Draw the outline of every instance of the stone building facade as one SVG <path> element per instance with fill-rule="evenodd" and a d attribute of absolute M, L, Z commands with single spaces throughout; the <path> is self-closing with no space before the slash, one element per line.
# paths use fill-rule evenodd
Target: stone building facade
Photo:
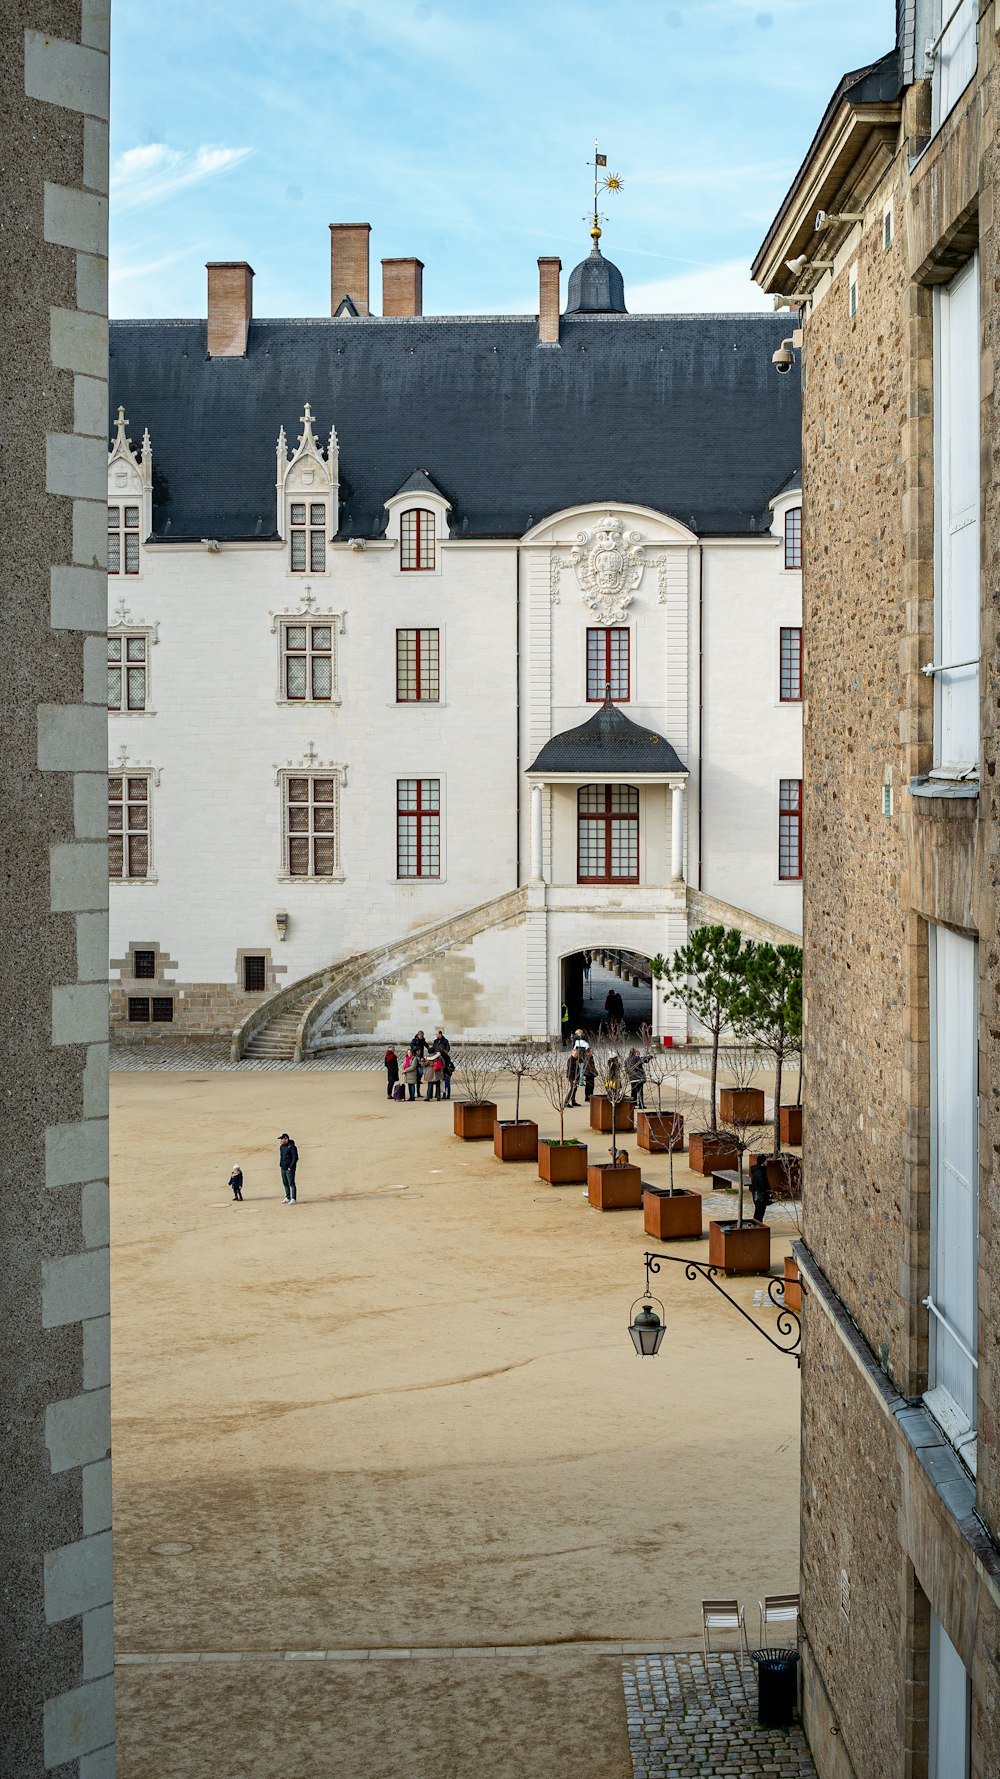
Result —
<path fill-rule="evenodd" d="M 1000 739 L 995 356 L 999 290 L 996 221 L 997 8 L 899 0 L 897 45 L 879 62 L 843 78 L 754 264 L 756 280 L 800 314 L 803 395 L 805 1012 L 809 1107 L 805 1140 L 803 1411 L 801 1634 L 804 1719 L 822 1779 L 994 1779 L 1000 1772 L 1000 1487 L 997 1292 L 1000 1287 L 1000 1053 L 996 764 Z"/>
<path fill-rule="evenodd" d="M 14 374 L 6 379 L 0 497 L 3 567 L 0 627 L 4 756 L 0 890 L 0 1068 L 4 1104 L 0 1254 L 2 1529 L 3 1632 L 0 1636 L 0 1771 L 14 1779 L 111 1779 L 115 1767 L 111 1541 L 107 1143 L 107 913 L 105 645 L 106 598 L 105 515 L 107 378 L 108 0 L 12 0 L 3 17 L 4 154 L 0 174 L 5 241 L 4 336 Z"/>

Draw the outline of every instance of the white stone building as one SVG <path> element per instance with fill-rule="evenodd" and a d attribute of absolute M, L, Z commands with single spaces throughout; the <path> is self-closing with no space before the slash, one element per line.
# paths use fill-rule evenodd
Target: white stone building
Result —
<path fill-rule="evenodd" d="M 423 318 L 419 262 L 387 262 L 391 315 L 368 314 L 367 229 L 332 231 L 331 317 L 305 321 L 253 320 L 248 266 L 209 267 L 209 322 L 113 323 L 110 397 L 118 414 L 109 461 L 109 774 L 113 1014 L 129 1037 L 235 1035 L 235 1047 L 291 1053 L 358 1034 L 403 1040 L 419 1025 L 470 1037 L 558 1032 L 564 998 L 575 1012 L 583 951 L 671 952 L 702 920 L 719 917 L 752 932 L 800 932 L 801 616 L 798 376 L 773 373 L 781 316 L 628 316 L 619 273 L 595 250 L 571 277 L 566 312 L 559 314 L 558 261 L 541 260 L 540 317 Z M 683 1037 L 683 1016 L 656 1008 L 658 1029 Z"/>

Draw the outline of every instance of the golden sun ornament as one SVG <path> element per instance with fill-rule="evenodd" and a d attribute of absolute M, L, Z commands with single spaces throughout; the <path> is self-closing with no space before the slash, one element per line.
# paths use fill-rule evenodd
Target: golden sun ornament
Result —
<path fill-rule="evenodd" d="M 601 189 L 610 192 L 620 192 L 624 187 L 624 182 L 620 175 L 614 174 L 608 174 L 600 183 Z"/>

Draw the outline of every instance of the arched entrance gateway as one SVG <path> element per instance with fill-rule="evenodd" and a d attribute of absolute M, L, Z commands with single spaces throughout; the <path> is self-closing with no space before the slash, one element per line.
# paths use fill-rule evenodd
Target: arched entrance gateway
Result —
<path fill-rule="evenodd" d="M 593 946 L 570 954 L 561 960 L 562 1003 L 568 1014 L 566 1023 L 571 1031 L 580 1026 L 589 1033 L 597 1033 L 610 1024 L 623 1024 L 632 1033 L 652 1032 L 656 995 L 648 957 L 619 947 Z M 617 995 L 620 1009 L 614 999 Z"/>

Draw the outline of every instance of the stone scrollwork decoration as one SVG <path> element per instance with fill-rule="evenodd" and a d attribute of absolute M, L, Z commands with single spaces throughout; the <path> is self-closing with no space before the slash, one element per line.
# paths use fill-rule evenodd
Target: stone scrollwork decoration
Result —
<path fill-rule="evenodd" d="M 640 533 L 625 530 L 624 521 L 609 515 L 596 525 L 594 532 L 581 531 L 571 552 L 571 559 L 586 604 L 599 623 L 608 625 L 622 622 L 644 572 L 645 556 Z"/>

